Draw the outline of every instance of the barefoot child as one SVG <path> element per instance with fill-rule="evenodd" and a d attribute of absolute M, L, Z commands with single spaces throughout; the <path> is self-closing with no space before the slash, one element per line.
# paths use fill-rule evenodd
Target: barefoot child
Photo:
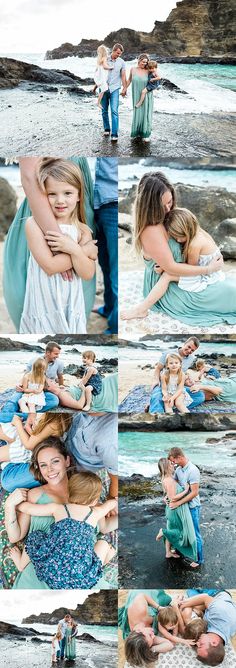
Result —
<path fill-rule="evenodd" d="M 98 87 L 101 92 L 99 92 L 97 104 L 102 109 L 101 101 L 103 97 L 104 92 L 108 90 L 108 85 L 107 81 L 108 75 L 108 71 L 112 70 L 113 66 L 108 66 L 108 50 L 104 45 L 100 45 L 97 50 L 97 65 L 94 76 L 95 85 L 93 91 L 95 92 Z"/>
<path fill-rule="evenodd" d="M 84 352 L 82 356 L 83 362 L 85 366 L 85 372 L 83 376 L 79 385 L 85 394 L 85 404 L 82 411 L 89 411 L 91 407 L 92 394 L 93 396 L 100 394 L 102 387 L 102 379 L 95 366 L 94 365 L 96 358 L 96 354 L 92 351 L 89 350 Z"/>
<path fill-rule="evenodd" d="M 189 413 L 187 406 L 192 403 L 192 399 L 184 387 L 185 379 L 185 375 L 182 370 L 182 359 L 176 352 L 171 354 L 167 355 L 164 369 L 161 375 L 161 384 L 165 413 L 172 414 L 174 405 L 178 410 L 180 414 Z"/>
<path fill-rule="evenodd" d="M 153 60 L 149 60 L 148 65 L 147 63 L 148 73 L 148 81 L 146 87 L 142 90 L 141 94 L 140 99 L 138 102 L 134 107 L 139 108 L 143 103 L 147 93 L 157 89 L 160 85 L 161 76 L 160 75 L 158 71 L 158 66 L 157 62 Z"/>
<path fill-rule="evenodd" d="M 159 611 L 157 621 L 158 619 L 158 632 L 165 638 L 170 641 L 175 645 L 180 644 L 190 646 L 194 645 L 196 641 L 196 638 L 193 638 L 188 635 L 188 637 L 179 637 L 185 635 L 185 625 L 183 621 L 182 615 L 179 609 L 177 602 L 172 601 L 171 605 L 163 608 Z M 201 628 L 204 628 L 204 623 L 202 619 Z M 196 629 L 198 625 L 198 621 L 196 627 Z"/>
<path fill-rule="evenodd" d="M 58 630 L 52 639 L 52 663 L 56 663 L 58 661 L 60 654 L 60 642 L 62 639 L 62 634 L 60 630 Z"/>
<path fill-rule="evenodd" d="M 143 318 L 148 315 L 148 311 L 154 304 L 160 300 L 167 291 L 170 281 L 177 281 L 179 288 L 191 292 L 200 292 L 206 289 L 208 285 L 224 280 L 225 276 L 224 272 L 218 270 L 218 266 L 220 257 L 220 251 L 211 236 L 204 230 L 200 226 L 196 218 L 192 212 L 183 208 L 174 208 L 168 215 L 167 224 L 169 237 L 173 238 L 183 245 L 183 260 L 191 265 L 198 265 L 201 267 L 207 267 L 207 273 L 203 275 L 188 277 L 180 277 L 172 276 L 166 272 L 162 272 L 160 267 L 157 268 L 156 273 L 161 274 L 160 278 L 149 294 L 140 304 L 133 308 L 126 311 L 121 312 L 121 319 Z"/>
<path fill-rule="evenodd" d="M 21 413 L 27 413 L 34 414 L 36 418 L 36 410 L 42 408 L 45 404 L 45 396 L 44 389 L 46 381 L 46 374 L 45 374 L 47 366 L 46 360 L 41 357 L 36 359 L 32 366 L 32 370 L 24 375 L 22 383 L 23 389 L 23 394 L 18 403 Z"/>
<path fill-rule="evenodd" d="M 71 476 L 68 484 L 69 496 L 69 503 L 64 505 L 56 503 L 43 504 L 42 506 L 26 502 L 20 503 L 17 509 L 32 516 L 41 517 L 53 516 L 56 522 L 51 525 L 48 535 L 41 531 L 29 532 L 22 555 L 12 555 L 13 561 L 21 572 L 26 567 L 30 560 L 32 561 L 38 578 L 43 581 L 52 589 L 89 589 L 95 586 L 102 574 L 102 566 L 108 563 L 115 554 L 115 549 L 104 539 L 96 541 L 95 530 L 97 525 L 102 534 L 117 529 L 117 516 L 105 517 L 117 507 L 117 502 L 113 498 L 98 506 L 103 483 L 96 474 L 86 471 Z"/>
<path fill-rule="evenodd" d="M 95 273 L 94 246 L 90 229 L 86 224 L 84 204 L 84 187 L 83 178 L 79 167 L 72 162 L 59 158 L 44 158 L 40 163 L 38 174 L 39 185 L 47 197 L 53 213 L 59 225 L 61 232 L 49 232 L 44 236 L 33 217 L 28 219 L 25 226 L 27 241 L 31 253 L 28 265 L 26 289 L 23 311 L 20 324 L 20 333 L 86 333 L 86 321 L 82 279 L 90 280 Z M 64 280 L 60 272 L 64 270 L 65 253 L 70 256 L 73 270 L 72 280 Z"/>

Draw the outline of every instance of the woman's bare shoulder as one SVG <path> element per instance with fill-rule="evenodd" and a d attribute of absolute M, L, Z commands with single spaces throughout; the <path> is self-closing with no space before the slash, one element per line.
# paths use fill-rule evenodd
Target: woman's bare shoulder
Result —
<path fill-rule="evenodd" d="M 37 503 L 44 490 L 44 486 L 40 486 L 29 490 L 28 495 L 28 501 L 33 503 Z"/>

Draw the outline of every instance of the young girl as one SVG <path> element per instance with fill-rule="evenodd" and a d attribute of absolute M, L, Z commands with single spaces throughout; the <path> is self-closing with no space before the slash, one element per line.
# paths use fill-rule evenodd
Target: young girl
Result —
<path fill-rule="evenodd" d="M 28 245 L 31 252 L 28 267 L 27 280 L 24 305 L 20 326 L 20 333 L 86 333 L 86 322 L 82 279 L 88 280 L 92 278 L 95 272 L 94 249 L 90 230 L 86 224 L 84 206 L 84 188 L 82 175 L 78 166 L 73 163 L 63 159 L 45 158 L 40 163 L 38 174 L 39 185 L 46 194 L 53 213 L 59 225 L 62 234 L 50 231 L 45 237 L 33 218 L 27 219 L 25 228 Z M 64 280 L 59 271 L 63 271 L 61 254 L 70 254 L 73 270 L 72 280 Z"/>
<path fill-rule="evenodd" d="M 82 356 L 83 362 L 85 366 L 85 372 L 83 376 L 79 385 L 84 391 L 85 395 L 85 404 L 82 411 L 90 411 L 91 405 L 92 395 L 97 395 L 101 392 L 102 388 L 102 379 L 96 368 L 94 365 L 96 358 L 95 352 L 89 350 L 84 352 Z"/>
<path fill-rule="evenodd" d="M 201 614 L 195 613 L 191 618 L 191 612 L 188 620 L 184 621 L 183 615 L 178 606 L 177 602 L 172 601 L 171 605 L 163 608 L 158 612 L 158 631 L 165 639 L 170 641 L 175 645 L 180 644 L 190 646 L 195 645 L 201 634 L 205 632 L 204 630 L 207 626 L 203 619 L 200 619 Z"/>
<path fill-rule="evenodd" d="M 60 642 L 62 638 L 62 634 L 61 631 L 57 631 L 55 635 L 53 636 L 52 641 L 52 663 L 56 663 L 60 654 Z"/>
<path fill-rule="evenodd" d="M 106 515 L 116 508 L 117 503 L 114 499 L 98 505 L 103 483 L 96 474 L 86 471 L 71 476 L 68 484 L 69 498 L 69 504 L 48 503 L 41 506 L 26 502 L 20 503 L 17 509 L 32 516 L 43 517 L 53 516 L 56 522 L 51 525 L 48 535 L 40 531 L 31 532 L 27 537 L 23 554 L 14 561 L 21 572 L 32 560 L 38 579 L 44 581 L 52 589 L 88 589 L 95 586 L 102 574 L 102 566 L 108 563 L 113 557 L 116 550 L 104 539 L 96 541 L 95 530 L 97 525 L 102 534 L 117 529 L 117 515 L 107 518 Z"/>
<path fill-rule="evenodd" d="M 173 412 L 173 407 L 175 406 L 181 414 L 189 413 L 187 406 L 192 403 L 192 399 L 184 387 L 185 379 L 185 375 L 182 370 L 182 358 L 176 353 L 167 355 L 165 366 L 161 376 L 161 383 L 163 399 L 165 409 L 165 413 L 172 414 Z"/>
<path fill-rule="evenodd" d="M 94 76 L 95 85 L 94 88 L 94 93 L 98 87 L 100 90 L 97 103 L 100 108 L 102 108 L 101 102 L 104 92 L 108 90 L 107 77 L 108 79 L 108 71 L 113 69 L 113 66 L 108 66 L 108 58 L 109 52 L 105 45 L 102 44 L 98 47 L 97 52 L 97 65 Z"/>
<path fill-rule="evenodd" d="M 158 66 L 156 61 L 150 60 L 149 61 L 147 65 L 148 73 L 148 81 L 146 87 L 144 88 L 143 89 L 139 100 L 135 107 L 138 108 L 142 105 L 145 99 L 147 93 L 157 89 L 160 85 L 161 76 L 160 75 L 158 71 Z"/>
<path fill-rule="evenodd" d="M 45 373 L 47 366 L 46 362 L 44 358 L 40 357 L 41 358 L 36 359 L 32 366 L 32 370 L 24 375 L 22 380 L 23 392 L 22 396 L 19 400 L 18 404 L 21 412 L 24 413 L 28 413 L 35 414 L 36 418 L 36 410 L 42 408 L 45 404 L 45 398 L 44 389 L 46 381 L 46 375 Z"/>
<path fill-rule="evenodd" d="M 211 268 L 210 263 L 215 260 L 220 256 L 220 250 L 216 245 L 210 234 L 201 228 L 196 218 L 192 212 L 183 208 L 175 208 L 169 212 L 167 222 L 169 236 L 173 238 L 183 245 L 183 260 L 191 265 L 208 266 Z M 121 319 L 143 318 L 148 315 L 148 311 L 154 304 L 160 300 L 167 291 L 170 281 L 177 281 L 180 289 L 192 292 L 200 292 L 206 289 L 208 285 L 224 280 L 225 276 L 223 271 L 215 271 L 206 275 L 190 276 L 180 277 L 172 276 L 166 272 L 162 272 L 161 268 L 157 267 L 157 273 L 162 274 L 156 285 L 152 289 L 147 297 L 137 306 L 127 311 L 121 312 Z"/>

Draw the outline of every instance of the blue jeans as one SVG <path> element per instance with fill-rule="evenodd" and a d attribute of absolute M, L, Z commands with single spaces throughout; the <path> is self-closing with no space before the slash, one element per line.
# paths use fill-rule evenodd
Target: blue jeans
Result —
<path fill-rule="evenodd" d="M 192 518 L 195 532 L 197 541 L 197 545 L 198 563 L 200 564 L 204 563 L 203 550 L 203 540 L 201 536 L 200 529 L 200 506 L 197 506 L 192 508 L 190 506 L 190 511 Z"/>
<path fill-rule="evenodd" d="M 164 413 L 164 403 L 162 397 L 162 388 L 159 386 L 155 386 L 152 392 L 150 400 L 150 404 L 149 413 Z M 192 402 L 188 407 L 189 410 L 191 410 L 205 401 L 205 395 L 203 391 L 191 392 L 190 388 L 185 387 L 192 400 Z"/>
<path fill-rule="evenodd" d="M 64 657 L 65 648 L 66 642 L 66 636 L 65 636 L 61 639 L 60 643 L 60 647 L 61 659 L 65 658 Z"/>
<path fill-rule="evenodd" d="M 118 330 L 118 202 L 110 202 L 112 203 L 102 205 L 100 208 L 95 210 L 96 235 L 98 242 L 98 259 L 103 273 L 104 281 L 104 303 L 105 307 L 104 311 L 108 321 L 108 325 L 111 333 L 117 334 Z"/>
<path fill-rule="evenodd" d="M 35 487 L 40 486 L 40 483 L 34 478 L 29 469 L 29 463 L 9 463 L 4 468 L 1 475 L 1 484 L 4 490 L 11 492 L 18 488 L 25 488 L 30 489 Z"/>
<path fill-rule="evenodd" d="M 118 114 L 119 102 L 119 88 L 112 92 L 108 91 L 110 90 L 105 91 L 101 101 L 102 107 L 102 116 L 104 128 L 105 131 L 110 131 L 110 127 L 109 114 L 108 112 L 109 108 L 109 104 L 110 102 L 111 116 L 111 126 L 112 124 L 111 132 L 111 136 L 118 136 L 119 126 L 119 118 Z"/>
<path fill-rule="evenodd" d="M 28 414 L 19 412 L 19 408 L 18 401 L 22 397 L 22 393 L 18 392 L 14 392 L 11 398 L 5 404 L 2 409 L 0 413 L 0 422 L 11 422 L 11 421 L 16 413 L 25 419 L 28 417 Z M 52 410 L 58 406 L 59 402 L 58 397 L 54 394 L 50 392 L 46 391 L 45 394 L 45 398 L 46 402 L 44 407 L 38 412 L 43 412 Z"/>

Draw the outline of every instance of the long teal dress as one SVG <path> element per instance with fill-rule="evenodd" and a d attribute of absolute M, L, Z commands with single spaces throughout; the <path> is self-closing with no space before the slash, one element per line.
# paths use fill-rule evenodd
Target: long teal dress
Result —
<path fill-rule="evenodd" d="M 66 632 L 66 636 L 65 655 L 66 659 L 74 660 L 76 658 L 76 654 L 75 637 L 71 637 L 72 635 L 73 630 L 71 627 L 67 627 Z"/>
<path fill-rule="evenodd" d="M 131 137 L 136 138 L 134 137 L 149 138 L 152 132 L 153 100 L 153 93 L 151 92 L 147 93 L 144 100 L 143 104 L 138 108 L 134 107 L 139 100 L 143 89 L 146 85 L 148 80 L 148 75 L 146 72 L 141 76 L 134 71 L 132 78 L 132 92 L 133 114 L 131 133 Z"/>
<path fill-rule="evenodd" d="M 10 227 L 7 235 L 4 247 L 3 280 L 3 285 L 4 297 L 9 314 L 18 332 L 24 303 L 29 255 L 30 255 L 25 234 L 25 225 L 27 218 L 31 216 L 31 211 L 26 197 L 20 206 Z M 87 224 L 93 232 L 94 230 L 93 185 L 89 166 L 86 158 L 79 158 L 75 157 L 70 160 L 78 165 L 83 173 L 85 190 L 85 211 Z M 93 307 L 95 298 L 96 288 L 96 277 L 94 276 L 90 281 L 82 281 L 84 295 L 86 315 L 88 317 Z"/>
<path fill-rule="evenodd" d="M 185 503 L 175 509 L 170 509 L 168 505 L 166 507 L 166 515 L 167 525 L 166 529 L 163 529 L 163 534 L 164 538 L 169 540 L 171 546 L 178 550 L 183 556 L 188 558 L 192 561 L 197 561 L 197 541 L 193 523 L 188 503 Z M 177 485 L 176 494 L 180 493 L 183 489 L 181 486 Z"/>
<path fill-rule="evenodd" d="M 14 589 L 49 589 L 48 585 L 42 581 L 38 579 L 32 562 L 30 562 L 22 572 L 18 574 L 18 575 L 13 586 Z M 29 533 L 38 530 L 45 531 L 43 532 L 48 533 L 51 525 L 54 521 L 54 517 L 50 516 L 44 517 L 32 517 L 30 525 Z M 48 504 L 53 500 L 43 491 L 36 504 Z"/>
<path fill-rule="evenodd" d="M 188 325 L 197 325 L 209 327 L 224 322 L 228 324 L 236 324 L 236 281 L 231 278 L 226 278 L 224 281 L 208 286 L 205 290 L 199 293 L 189 292 L 180 289 L 176 282 L 170 282 L 168 289 L 165 294 L 152 308 L 153 311 L 162 311 L 173 318 L 175 318 Z M 144 260 L 145 266 L 143 293 L 145 298 L 160 279 L 160 274 L 157 274 L 154 269 L 156 263 L 152 260 Z M 170 238 L 168 243 L 176 262 L 182 262 L 181 247 L 175 240 Z"/>
<path fill-rule="evenodd" d="M 234 374 L 229 377 L 225 378 L 220 378 L 214 381 L 206 379 L 202 380 L 200 385 L 205 386 L 220 387 L 222 390 L 220 394 L 214 397 L 218 400 L 221 401 L 236 403 L 236 374 Z"/>
<path fill-rule="evenodd" d="M 122 631 L 123 638 L 126 639 L 131 631 L 129 624 L 128 617 L 128 608 L 133 602 L 137 595 L 141 593 L 147 594 L 159 605 L 164 607 L 170 605 L 172 598 L 163 590 L 130 590 L 126 602 L 124 606 L 118 609 L 118 624 Z M 156 608 L 154 608 L 148 605 L 148 614 L 153 617 L 153 625 L 155 632 L 157 629 L 155 622 L 157 612 Z"/>
<path fill-rule="evenodd" d="M 102 379 L 102 388 L 101 392 L 97 395 L 92 395 L 91 410 L 99 412 L 117 412 L 118 392 L 118 373 L 113 373 L 108 375 Z M 82 391 L 79 386 L 72 386 L 69 388 L 69 392 L 72 397 L 77 400 L 80 398 Z"/>

